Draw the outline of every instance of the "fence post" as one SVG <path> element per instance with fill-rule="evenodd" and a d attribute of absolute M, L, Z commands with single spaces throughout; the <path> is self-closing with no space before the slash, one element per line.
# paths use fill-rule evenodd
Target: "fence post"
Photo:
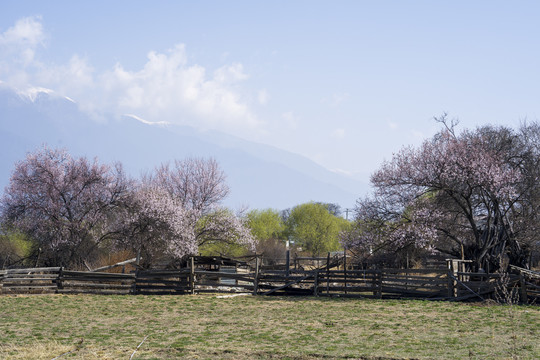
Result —
<path fill-rule="evenodd" d="M 327 295 L 329 295 L 329 291 L 330 275 L 330 252 L 328 252 L 327 254 L 327 258 L 326 275 L 327 280 L 326 283 L 326 289 Z"/>
<path fill-rule="evenodd" d="M 318 292 L 319 274 L 319 269 L 315 270 L 314 279 L 314 293 L 313 295 L 317 297 L 318 296 Z"/>
<path fill-rule="evenodd" d="M 290 274 L 290 250 L 287 250 L 286 253 L 286 277 L 288 278 Z"/>
<path fill-rule="evenodd" d="M 526 304 L 528 304 L 528 299 L 526 282 L 524 277 L 523 272 L 520 271 L 520 297 L 521 303 Z"/>
<path fill-rule="evenodd" d="M 60 267 L 58 275 L 56 282 L 57 288 L 57 293 L 59 292 L 58 290 L 62 290 L 63 288 L 62 275 L 63 277 L 63 267 Z"/>
<path fill-rule="evenodd" d="M 448 288 L 448 298 L 457 297 L 457 284 L 454 278 L 453 264 L 452 260 L 447 260 L 447 264 L 448 270 L 447 274 Z"/>
<path fill-rule="evenodd" d="M 255 260 L 256 260 L 255 270 L 254 283 L 254 289 L 253 294 L 256 295 L 257 295 L 258 291 L 258 287 L 259 269 L 259 258 L 256 254 Z"/>
<path fill-rule="evenodd" d="M 343 260 L 344 264 L 344 291 L 346 295 L 347 293 L 347 262 L 346 249 L 344 249 L 344 256 Z"/>
<path fill-rule="evenodd" d="M 384 271 L 380 270 L 378 272 L 378 281 L 377 298 L 382 299 L 383 280 L 383 272 Z"/>
<path fill-rule="evenodd" d="M 195 294 L 195 271 L 194 258 L 192 255 L 190 258 L 190 280 L 189 278 L 190 284 L 190 290 L 192 295 Z"/>

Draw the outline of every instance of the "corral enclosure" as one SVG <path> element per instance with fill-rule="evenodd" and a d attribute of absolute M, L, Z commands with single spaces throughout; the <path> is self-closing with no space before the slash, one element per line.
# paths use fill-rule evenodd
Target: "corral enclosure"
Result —
<path fill-rule="evenodd" d="M 74 271 L 59 267 L 0 270 L 0 294 L 19 294 L 42 293 L 76 294 L 173 295 L 204 293 L 250 293 L 256 295 L 304 295 L 338 297 L 387 298 L 416 298 L 453 301 L 468 300 L 480 301 L 497 297 L 504 293 L 511 294 L 522 303 L 537 303 L 540 297 L 540 273 L 513 267 L 510 273 L 475 273 L 466 271 L 466 261 L 449 260 L 445 269 L 355 269 L 347 266 L 345 257 L 312 258 L 311 265 L 298 266 L 301 261 L 307 262 L 308 258 L 295 259 L 279 265 L 263 265 L 264 261 L 259 257 L 238 260 L 219 257 L 190 257 L 185 268 L 170 270 L 138 270 L 128 273 L 116 273 L 97 271 Z"/>

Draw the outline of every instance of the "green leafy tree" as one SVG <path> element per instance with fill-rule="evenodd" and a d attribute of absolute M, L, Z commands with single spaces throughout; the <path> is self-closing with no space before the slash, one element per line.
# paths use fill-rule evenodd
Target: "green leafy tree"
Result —
<path fill-rule="evenodd" d="M 31 254 L 35 247 L 35 244 L 21 233 L 16 231 L 10 231 L 0 230 L 0 269 L 16 264 L 21 265 L 25 265 L 25 262 L 29 260 Z"/>
<path fill-rule="evenodd" d="M 262 254 L 269 262 L 276 261 L 276 262 L 285 257 L 285 253 L 287 249 L 285 243 L 286 237 L 284 232 L 285 230 L 285 224 L 281 215 L 277 210 L 271 209 L 266 209 L 262 210 L 252 210 L 246 214 L 246 222 L 256 242 L 256 250 L 258 254 Z"/>
<path fill-rule="evenodd" d="M 256 240 L 259 242 L 271 239 L 284 239 L 283 233 L 285 229 L 285 225 L 279 212 L 273 209 L 265 209 L 263 210 L 252 210 L 247 213 L 247 224 Z"/>
<path fill-rule="evenodd" d="M 287 221 L 287 232 L 294 241 L 315 256 L 319 256 L 330 251 L 335 251 L 340 249 L 339 236 L 340 232 L 350 226 L 349 222 L 342 218 L 335 216 L 329 212 L 328 208 L 323 204 L 310 202 L 296 206 L 291 211 Z"/>

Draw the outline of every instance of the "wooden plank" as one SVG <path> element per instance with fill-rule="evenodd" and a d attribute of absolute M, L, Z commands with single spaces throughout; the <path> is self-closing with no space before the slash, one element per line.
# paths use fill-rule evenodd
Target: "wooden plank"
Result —
<path fill-rule="evenodd" d="M 410 285 L 419 285 L 431 287 L 437 287 L 442 286 L 446 287 L 447 283 L 447 280 L 437 280 L 423 279 L 419 280 L 413 279 L 415 280 L 398 279 L 385 277 L 384 282 L 387 283 L 398 284 L 402 284 L 403 286 Z"/>
<path fill-rule="evenodd" d="M 7 274 L 28 274 L 40 272 L 59 272 L 61 268 L 59 267 L 43 267 L 41 268 L 36 268 L 16 269 L 9 269 L 5 270 L 6 275 Z"/>
<path fill-rule="evenodd" d="M 151 290 L 167 291 L 172 292 L 176 292 L 180 291 L 185 292 L 190 292 L 190 288 L 188 287 L 184 287 L 178 286 L 180 287 L 163 286 L 145 285 L 143 286 L 136 286 L 137 293 L 146 291 Z"/>
<path fill-rule="evenodd" d="M 175 270 L 160 270 L 142 271 L 138 271 L 137 273 L 137 277 L 150 277 L 159 276 L 157 277 L 164 276 L 185 276 L 189 275 L 190 271 L 188 267 L 183 269 Z"/>
<path fill-rule="evenodd" d="M 348 274 L 346 279 L 365 279 L 366 281 L 370 281 L 375 278 L 378 278 L 379 274 L 369 274 L 365 276 L 361 275 Z M 321 279 L 331 279 L 329 280 L 336 279 L 345 279 L 345 275 L 337 274 L 330 274 L 328 277 L 327 274 L 321 273 L 320 276 Z"/>
<path fill-rule="evenodd" d="M 360 287 L 356 286 L 338 287 L 340 286 L 330 286 L 329 288 L 329 292 L 342 292 L 346 291 L 357 292 L 369 292 L 373 293 L 374 290 L 378 289 L 371 286 Z"/>
<path fill-rule="evenodd" d="M 53 278 L 4 278 L 2 281 L 7 284 L 7 283 L 20 282 L 26 282 L 24 283 L 31 282 L 54 282 L 57 278 L 55 277 Z"/>
<path fill-rule="evenodd" d="M 401 273 L 406 274 L 416 274 L 414 273 L 421 274 L 446 274 L 448 270 L 442 269 L 390 269 L 386 268 L 381 270 L 385 275 L 388 274 L 397 274 Z"/>
<path fill-rule="evenodd" d="M 387 278 L 399 280 L 417 280 L 436 281 L 446 282 L 446 277 L 440 277 L 421 275 L 411 275 L 391 274 L 385 274 L 385 278 Z"/>
<path fill-rule="evenodd" d="M 349 276 L 361 274 L 377 274 L 381 272 L 381 270 L 378 270 L 370 269 L 368 270 L 347 270 L 347 276 Z M 344 271 L 342 270 L 330 270 L 326 272 L 332 275 L 333 274 L 339 274 L 344 275 Z"/>
<path fill-rule="evenodd" d="M 13 284 L 9 286 L 3 286 L 4 291 L 5 290 L 14 289 L 21 290 L 25 289 L 26 290 L 45 290 L 47 289 L 54 290 L 58 287 L 55 285 L 38 285 L 34 286 L 26 285 L 19 285 Z"/>
<path fill-rule="evenodd" d="M 135 282 L 135 279 L 113 279 L 99 278 L 81 277 L 77 277 L 68 276 L 64 277 L 61 277 L 57 279 L 62 282 L 66 281 L 70 281 L 93 282 L 100 282 L 104 283 L 106 282 L 113 283 L 128 283 L 130 284 Z"/>
<path fill-rule="evenodd" d="M 91 270 L 92 272 L 96 272 L 104 270 L 113 269 L 111 268 L 122 266 L 138 261 L 137 257 L 135 258 L 129 259 L 118 263 L 101 267 Z"/>
<path fill-rule="evenodd" d="M 108 284 L 98 283 L 76 282 L 64 282 L 63 285 L 64 288 L 81 288 L 79 287 L 88 288 L 110 289 L 129 289 L 133 286 L 129 284 Z"/>
<path fill-rule="evenodd" d="M 372 284 L 376 278 L 371 278 L 373 279 L 347 279 L 347 283 L 354 284 Z M 344 279 L 320 279 L 320 281 L 324 281 L 328 282 L 328 285 L 335 284 L 340 284 L 345 283 Z"/>
<path fill-rule="evenodd" d="M 95 289 L 78 289 L 72 288 L 70 289 L 60 289 L 59 288 L 58 293 L 63 294 L 86 294 L 107 295 L 126 295 L 130 294 L 130 290 L 121 290 L 123 291 L 117 290 Z"/>
<path fill-rule="evenodd" d="M 69 276 L 73 277 L 80 276 L 78 277 L 97 278 L 101 278 L 122 279 L 128 279 L 135 278 L 135 274 L 122 274 L 118 273 L 96 272 L 91 272 L 77 271 L 65 270 L 62 272 L 64 276 Z"/>
<path fill-rule="evenodd" d="M 268 295 L 273 293 L 279 290 L 281 290 L 291 286 L 291 285 L 296 284 L 302 281 L 314 276 L 313 274 L 306 276 L 303 278 L 288 282 L 288 283 L 282 286 L 277 287 L 271 290 L 261 294 L 262 295 Z"/>
<path fill-rule="evenodd" d="M 378 298 L 370 294 L 364 294 L 352 293 L 344 294 L 346 293 L 340 294 L 326 294 L 322 293 L 321 296 L 331 297 L 348 298 Z"/>
<path fill-rule="evenodd" d="M 21 279 L 30 279 L 39 278 L 54 279 L 58 277 L 58 274 L 42 274 L 38 273 L 28 274 L 23 274 L 17 273 L 19 274 L 8 274 L 4 276 L 4 279 L 16 278 Z"/>
<path fill-rule="evenodd" d="M 182 284 L 186 286 L 186 287 L 190 284 L 186 281 L 168 280 L 155 280 L 137 279 L 135 283 L 137 284 L 135 285 L 155 284 L 167 285 L 176 286 L 179 284 Z"/>
<path fill-rule="evenodd" d="M 195 273 L 197 275 L 202 275 L 208 278 L 215 279 L 231 279 L 244 281 L 248 281 L 252 282 L 254 276 L 249 276 L 249 274 L 243 274 L 219 272 L 206 271 L 196 270 Z"/>

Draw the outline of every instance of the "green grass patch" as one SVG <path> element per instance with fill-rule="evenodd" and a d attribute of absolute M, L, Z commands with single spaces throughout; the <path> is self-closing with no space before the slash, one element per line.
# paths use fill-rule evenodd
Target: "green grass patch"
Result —
<path fill-rule="evenodd" d="M 211 295 L 179 296 L 127 296 L 51 295 L 47 296 L 0 296 L 0 359 L 51 359 L 67 352 L 61 359 L 128 359 L 145 337 L 145 341 L 135 354 L 134 359 L 353 359 L 512 359 L 540 359 L 540 308 L 531 306 L 508 306 L 418 301 L 399 301 L 315 298 L 251 297 L 217 298 Z"/>

